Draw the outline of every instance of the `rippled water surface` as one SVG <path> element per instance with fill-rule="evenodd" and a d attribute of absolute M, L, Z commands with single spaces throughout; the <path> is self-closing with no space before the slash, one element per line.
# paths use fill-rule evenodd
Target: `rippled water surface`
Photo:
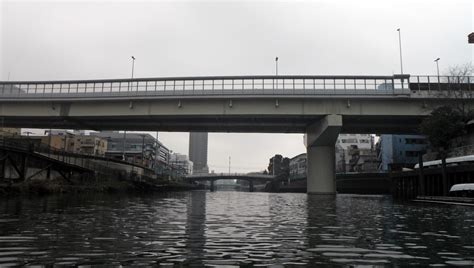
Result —
<path fill-rule="evenodd" d="M 474 207 L 404 203 L 394 203 L 390 197 L 345 195 L 331 196 L 308 196 L 304 194 L 282 194 L 231 192 L 214 192 L 195 191 L 142 197 L 115 195 L 57 196 L 26 198 L 0 199 L 0 265 L 102 265 L 106 264 L 117 265 L 195 266 L 214 265 L 245 266 L 316 266 L 320 265 L 377 267 L 408 266 L 474 265 Z"/>

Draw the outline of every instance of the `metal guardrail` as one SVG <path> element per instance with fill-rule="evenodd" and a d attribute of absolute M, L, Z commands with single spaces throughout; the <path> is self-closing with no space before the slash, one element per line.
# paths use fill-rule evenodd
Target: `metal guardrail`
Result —
<path fill-rule="evenodd" d="M 224 178 L 228 177 L 229 178 L 236 178 L 240 177 L 244 178 L 248 177 L 264 179 L 274 179 L 277 177 L 273 175 L 257 174 L 236 173 L 209 173 L 207 174 L 193 174 L 185 176 L 185 178 L 190 180 L 195 179 L 216 178 L 221 177 L 219 178 Z"/>
<path fill-rule="evenodd" d="M 6 99 L 29 98 L 46 98 L 65 97 L 69 98 L 100 97 L 150 96 L 213 95 L 254 95 L 295 94 L 299 95 L 330 94 L 392 94 L 409 93 L 409 85 L 410 75 L 376 76 L 322 76 L 300 75 L 282 75 L 278 76 L 225 76 L 203 77 L 176 77 L 154 78 L 118 79 L 94 80 L 44 81 L 16 81 L 0 82 L 0 98 Z"/>
<path fill-rule="evenodd" d="M 412 76 L 409 78 L 410 86 L 410 90 L 421 91 L 460 91 L 458 90 L 469 91 L 474 90 L 474 76 Z"/>
<path fill-rule="evenodd" d="M 10 137 L 0 136 L 0 148 L 7 148 L 20 151 L 34 153 L 54 160 L 85 169 L 109 175 L 121 176 L 124 171 L 127 177 L 140 180 L 155 181 L 151 178 L 154 174 L 153 170 L 131 163 L 109 158 L 103 157 L 79 154 L 68 152 L 51 147 L 46 144 L 36 143 L 27 137 L 15 136 Z M 119 170 L 111 167 L 111 163 L 115 163 L 130 166 L 132 171 L 128 172 L 124 170 Z M 140 173 L 142 176 L 137 176 Z M 140 168 L 141 172 L 140 172 L 138 172 Z"/>

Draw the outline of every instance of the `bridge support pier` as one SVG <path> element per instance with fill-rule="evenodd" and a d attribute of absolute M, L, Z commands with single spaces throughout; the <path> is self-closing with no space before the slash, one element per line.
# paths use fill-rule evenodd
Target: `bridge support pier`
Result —
<path fill-rule="evenodd" d="M 214 180 L 210 180 L 210 191 L 213 192 L 215 191 L 215 181 Z"/>
<path fill-rule="evenodd" d="M 330 114 L 326 116 L 318 122 L 308 127 L 306 136 L 307 156 L 307 194 L 336 194 L 335 171 L 335 143 L 342 127 L 342 116 Z"/>
<path fill-rule="evenodd" d="M 254 184 L 253 180 L 249 180 L 248 183 L 249 181 L 249 192 L 254 192 Z"/>

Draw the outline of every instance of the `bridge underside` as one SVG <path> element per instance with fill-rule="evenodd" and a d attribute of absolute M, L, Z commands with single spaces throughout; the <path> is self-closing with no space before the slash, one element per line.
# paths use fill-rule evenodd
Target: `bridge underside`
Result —
<path fill-rule="evenodd" d="M 257 133 L 305 133 L 311 124 L 320 120 L 325 116 L 286 115 L 272 116 L 259 115 L 229 116 L 219 116 L 109 116 L 99 117 L 95 116 L 85 117 L 55 116 L 56 117 L 34 116 L 23 117 L 15 116 L 3 116 L 1 124 L 6 127 L 74 129 L 105 130 L 155 131 L 186 132 L 194 131 L 213 132 L 234 132 Z M 378 134 L 387 133 L 393 134 L 402 133 L 406 134 L 417 132 L 419 124 L 423 118 L 422 116 L 352 116 L 343 116 L 343 126 L 341 132 L 346 133 L 374 133 Z"/>
<path fill-rule="evenodd" d="M 187 132 L 192 131 L 215 132 L 286 133 L 306 133 L 309 126 L 330 114 L 341 115 L 343 122 L 341 132 L 348 133 L 415 133 L 423 117 L 429 114 L 432 108 L 424 100 L 402 97 L 368 98 L 348 96 L 344 98 L 310 98 L 305 96 L 279 97 L 271 97 L 254 99 L 246 98 L 226 98 L 216 99 L 212 98 L 130 100 L 88 101 L 55 101 L 23 102 L 13 101 L 0 103 L 0 123 L 5 127 L 107 130 L 166 131 Z"/>

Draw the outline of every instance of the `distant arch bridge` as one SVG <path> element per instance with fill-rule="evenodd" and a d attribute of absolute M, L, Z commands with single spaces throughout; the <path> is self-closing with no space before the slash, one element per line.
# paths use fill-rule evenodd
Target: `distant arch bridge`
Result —
<path fill-rule="evenodd" d="M 248 181 L 249 185 L 249 191 L 252 192 L 254 191 L 254 182 L 271 182 L 277 180 L 276 176 L 272 175 L 258 174 L 249 174 L 227 173 L 210 173 L 208 174 L 197 174 L 189 175 L 185 177 L 189 182 L 210 181 L 210 190 L 213 191 L 215 190 L 215 181 L 220 180 L 243 180 Z"/>

